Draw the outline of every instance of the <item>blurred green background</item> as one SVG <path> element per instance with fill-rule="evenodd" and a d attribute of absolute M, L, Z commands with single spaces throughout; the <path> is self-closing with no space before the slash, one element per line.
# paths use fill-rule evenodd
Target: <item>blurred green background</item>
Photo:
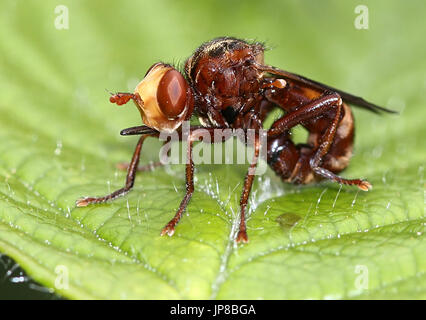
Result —
<path fill-rule="evenodd" d="M 73 200 L 81 193 L 105 193 L 107 180 L 112 179 L 111 188 L 120 186 L 124 177 L 123 173 L 114 173 L 114 163 L 129 159 L 135 140 L 118 136 L 119 129 L 140 124 L 140 118 L 134 107 L 117 108 L 109 104 L 106 89 L 113 91 L 131 91 L 150 65 L 158 61 L 180 64 L 203 42 L 222 35 L 264 41 L 269 49 L 264 59 L 269 64 L 310 77 L 361 96 L 378 104 L 400 111 L 400 117 L 387 116 L 379 117 L 356 109 L 356 154 L 347 176 L 367 176 L 379 184 L 388 176 L 390 187 L 378 188 L 378 208 L 387 202 L 383 195 L 391 190 L 414 206 L 402 205 L 403 221 L 408 221 L 411 211 L 416 213 L 416 234 L 424 229 L 420 192 L 425 184 L 411 178 L 422 176 L 425 154 L 424 130 L 425 111 L 424 94 L 426 87 L 426 45 L 424 38 L 426 5 L 424 1 L 166 1 L 15 1 L 3 0 L 0 4 L 0 174 L 1 193 L 0 207 L 0 252 L 12 256 L 37 280 L 50 287 L 54 282 L 52 266 L 40 267 L 32 257 L 36 249 L 21 240 L 20 232 L 31 234 L 38 240 L 55 241 L 52 235 L 38 234 L 34 221 L 51 226 L 59 219 L 57 228 L 76 233 L 68 224 L 69 216 L 80 223 L 82 217 L 72 207 Z M 339 298 L 352 296 L 325 290 L 321 295 L 306 289 L 306 296 L 285 292 L 272 298 Z M 423 284 L 417 291 L 401 288 L 401 295 L 380 291 L 372 297 L 426 297 Z M 357 29 L 354 24 L 358 14 L 354 9 L 361 4 L 368 8 L 368 29 Z M 54 24 L 61 12 L 54 12 L 59 5 L 67 8 L 69 20 L 68 29 L 57 29 Z M 144 161 L 156 160 L 158 143 L 151 140 L 144 148 Z M 192 287 L 191 291 L 179 296 L 186 298 L 217 296 Z M 424 285 L 425 258 L 416 256 L 418 270 L 414 272 Z M 313 194 L 313 205 L 324 187 L 319 186 L 305 191 Z M 77 290 L 65 296 L 72 297 L 98 297 Z M 418 189 L 402 197 L 404 187 L 415 183 Z M 152 181 L 167 184 L 168 175 L 162 172 L 160 178 L 153 176 Z M 33 222 L 14 217 L 14 210 L 23 215 L 35 217 Z M 150 261 L 150 253 L 144 253 L 136 259 Z M 157 228 L 169 219 L 166 214 L 159 220 Z M 55 207 L 56 212 L 51 217 L 45 207 Z M 14 177 L 24 186 L 14 188 Z M 222 294 L 224 298 L 246 296 Z M 173 180 L 181 189 L 183 180 Z M 94 190 L 89 186 L 92 180 L 98 187 Z M 65 184 L 72 186 L 72 191 L 65 191 Z M 253 237 L 253 241 L 262 242 L 262 237 Z M 230 249 L 226 244 L 217 251 Z M 136 205 L 136 198 L 131 198 L 131 205 Z M 235 174 L 243 177 L 244 169 Z M 160 294 L 153 297 L 174 297 Z M 125 207 L 126 199 L 118 204 Z M 348 190 L 348 199 L 354 196 Z M 143 294 L 129 297 L 147 297 Z M 82 279 L 73 279 L 79 284 Z M 183 172 L 176 170 L 175 176 Z"/>

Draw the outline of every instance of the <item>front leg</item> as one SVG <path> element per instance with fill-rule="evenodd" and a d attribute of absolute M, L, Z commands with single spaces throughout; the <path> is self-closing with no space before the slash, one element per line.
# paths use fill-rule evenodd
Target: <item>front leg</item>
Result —
<path fill-rule="evenodd" d="M 76 207 L 83 207 L 91 204 L 102 203 L 111 200 L 113 200 L 126 194 L 132 189 L 137 172 L 141 149 L 145 138 L 149 136 L 158 136 L 158 132 L 146 126 L 140 126 L 136 127 L 128 128 L 121 131 L 122 135 L 142 134 L 137 144 L 131 161 L 127 168 L 127 174 L 125 186 L 108 195 L 101 197 L 87 197 L 76 200 Z M 138 93 L 135 94 L 122 92 L 121 93 L 111 94 L 110 102 L 119 105 L 123 105 L 127 103 L 131 100 L 135 101 L 137 103 L 143 103 Z"/>
<path fill-rule="evenodd" d="M 125 186 L 119 189 L 108 195 L 101 197 L 87 197 L 76 200 L 76 206 L 81 207 L 86 206 L 90 204 L 101 203 L 111 200 L 113 200 L 126 194 L 132 189 L 136 175 L 138 164 L 139 162 L 141 149 L 144 141 L 149 135 L 141 136 L 137 144 L 130 164 L 128 168 Z"/>

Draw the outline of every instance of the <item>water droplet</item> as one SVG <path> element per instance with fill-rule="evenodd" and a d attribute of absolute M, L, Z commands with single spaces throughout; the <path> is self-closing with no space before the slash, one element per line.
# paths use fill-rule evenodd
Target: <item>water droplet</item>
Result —
<path fill-rule="evenodd" d="M 289 230 L 298 223 L 298 221 L 302 218 L 298 215 L 293 213 L 283 213 L 276 218 L 276 221 L 284 231 L 288 231 Z"/>
<path fill-rule="evenodd" d="M 54 153 L 57 157 L 58 156 L 61 154 L 62 146 L 62 142 L 59 140 L 58 139 L 56 149 L 55 148 Z"/>

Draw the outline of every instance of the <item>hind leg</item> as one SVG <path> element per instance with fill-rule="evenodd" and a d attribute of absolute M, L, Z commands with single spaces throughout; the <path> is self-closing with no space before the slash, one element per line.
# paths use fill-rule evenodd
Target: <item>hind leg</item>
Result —
<path fill-rule="evenodd" d="M 326 168 L 325 169 L 326 165 L 323 160 L 328 153 L 329 157 L 328 162 L 332 162 L 339 163 L 342 157 L 335 157 L 334 152 L 330 152 L 331 148 L 333 147 L 333 143 L 338 126 L 340 118 L 340 114 L 342 109 L 342 102 L 340 101 L 339 105 L 336 111 L 336 115 L 328 128 L 321 138 L 321 142 L 318 148 L 312 158 L 310 158 L 309 164 L 313 172 L 317 175 L 323 178 L 336 182 L 340 184 L 351 185 L 355 185 L 360 189 L 364 191 L 368 191 L 372 189 L 372 185 L 368 181 L 359 179 L 346 179 L 339 176 Z"/>
<path fill-rule="evenodd" d="M 355 185 L 363 191 L 367 191 L 373 187 L 368 181 L 357 179 L 345 179 L 338 176 L 326 168 L 322 167 L 323 158 L 327 155 L 333 143 L 340 119 L 343 103 L 341 97 L 336 93 L 329 93 L 311 101 L 297 110 L 287 114 L 275 121 L 268 133 L 268 137 L 275 137 L 284 132 L 299 124 L 313 119 L 331 110 L 334 110 L 334 117 L 322 137 L 319 145 L 316 149 L 315 153 L 309 161 L 309 165 L 313 173 L 323 178 L 342 184 L 351 185 Z M 301 183 L 309 183 L 311 179 L 308 179 L 310 170 L 300 168 L 303 164 L 303 160 L 300 159 L 291 178 L 293 179 L 297 173 L 302 179 Z"/>

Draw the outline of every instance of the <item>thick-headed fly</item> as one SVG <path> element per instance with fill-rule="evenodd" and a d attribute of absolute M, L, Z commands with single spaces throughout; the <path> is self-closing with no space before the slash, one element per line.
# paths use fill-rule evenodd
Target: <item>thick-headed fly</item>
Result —
<path fill-rule="evenodd" d="M 395 112 L 368 102 L 361 98 L 299 75 L 264 64 L 264 45 L 256 42 L 252 43 L 229 37 L 221 37 L 203 44 L 185 61 L 184 75 L 169 64 L 156 63 L 148 71 L 133 93 L 116 93 L 109 98 L 111 102 L 121 105 L 133 100 L 141 114 L 144 125 L 123 130 L 122 135 L 141 135 L 130 163 L 127 167 L 127 179 L 124 187 L 108 195 L 101 197 L 88 197 L 77 200 L 76 204 L 80 207 L 115 199 L 126 194 L 133 186 L 138 166 L 142 145 L 146 137 L 158 137 L 160 131 L 172 132 L 181 130 L 182 122 L 196 115 L 203 127 L 210 130 L 224 128 L 261 129 L 266 116 L 277 106 L 286 113 L 274 122 L 267 132 L 267 163 L 285 182 L 305 184 L 325 179 L 344 185 L 353 185 L 364 191 L 370 190 L 372 186 L 367 180 L 342 178 L 337 174 L 347 167 L 352 155 L 354 136 L 354 117 L 348 104 L 359 106 L 376 113 L 383 112 Z M 163 229 L 161 235 L 173 235 L 175 228 L 187 206 L 194 191 L 192 149 L 195 139 L 190 133 L 187 138 L 186 193 L 175 215 Z M 254 177 L 253 171 L 249 170 L 245 178 L 240 203 L 240 222 L 239 231 L 236 237 L 236 242 L 247 242 L 246 221 L 247 204 Z M 306 144 L 295 144 L 292 140 L 290 134 L 291 129 L 299 124 L 306 128 L 309 134 Z M 259 140 L 257 135 L 254 144 L 254 157 L 249 169 L 255 168 L 259 154 Z"/>

